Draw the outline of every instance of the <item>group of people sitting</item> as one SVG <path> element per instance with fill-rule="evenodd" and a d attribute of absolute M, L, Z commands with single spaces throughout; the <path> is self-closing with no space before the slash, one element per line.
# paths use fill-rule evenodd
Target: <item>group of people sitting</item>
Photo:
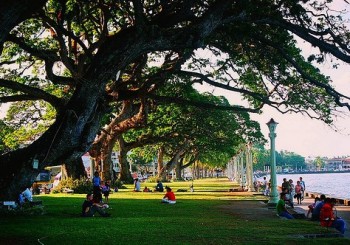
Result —
<path fill-rule="evenodd" d="M 82 216 L 85 217 L 93 217 L 96 212 L 100 214 L 103 217 L 108 217 L 111 215 L 105 211 L 108 207 L 108 204 L 105 204 L 101 202 L 97 202 L 95 197 L 95 200 L 94 198 L 94 194 L 89 193 L 89 194 L 86 195 L 86 199 L 83 203 L 82 206 Z"/>
<path fill-rule="evenodd" d="M 139 179 L 137 177 L 134 181 L 134 191 L 136 192 L 140 192 L 141 190 L 141 183 Z M 158 180 L 154 190 L 156 192 L 163 192 L 164 190 L 164 188 L 162 182 Z M 152 192 L 151 188 L 150 190 L 146 185 L 143 190 L 143 192 Z"/>
<path fill-rule="evenodd" d="M 315 198 L 314 204 L 310 205 L 307 215 L 308 218 L 311 212 L 312 215 L 310 219 L 316 221 L 320 221 L 321 226 L 328 227 L 332 227 L 338 230 L 343 235 L 345 231 L 345 221 L 339 217 L 337 215 L 335 208 L 334 208 L 336 201 L 334 198 L 327 198 L 322 194 L 319 198 Z M 281 191 L 280 195 L 280 199 L 277 204 L 276 209 L 279 216 L 284 217 L 288 219 L 294 219 L 293 215 L 289 212 L 285 205 L 285 199 L 286 193 Z"/>
<path fill-rule="evenodd" d="M 101 179 L 98 172 L 96 171 L 92 180 L 93 186 L 93 193 L 89 193 L 86 195 L 86 199 L 82 205 L 82 216 L 85 217 L 93 217 L 96 212 L 98 213 L 103 217 L 108 217 L 111 215 L 105 211 L 108 207 L 109 209 L 108 200 L 109 202 L 110 186 L 109 181 L 104 182 Z M 103 202 L 102 194 L 105 198 L 105 202 Z"/>
<path fill-rule="evenodd" d="M 110 186 L 108 181 L 104 183 L 100 178 L 98 172 L 95 172 L 94 177 L 92 180 L 93 184 L 93 193 L 86 194 L 86 199 L 82 205 L 82 217 L 90 217 L 94 216 L 97 211 L 102 217 L 108 217 L 111 215 L 105 210 L 109 207 L 108 203 L 108 199 L 110 191 Z M 175 195 L 170 187 L 166 186 L 166 193 L 161 201 L 162 203 L 175 204 L 176 200 Z M 154 190 L 158 192 L 163 192 L 164 188 L 162 182 L 158 181 L 157 180 L 157 184 Z M 137 179 L 135 179 L 134 191 L 140 191 L 140 181 Z M 144 192 L 150 192 L 152 191 L 145 186 Z M 105 202 L 103 202 L 102 197 L 102 193 L 105 197 Z"/>
<path fill-rule="evenodd" d="M 175 204 L 176 202 L 176 200 L 175 195 L 170 187 L 166 186 L 165 189 L 166 189 L 166 193 L 162 199 L 162 201 L 160 202 L 164 203 Z M 164 188 L 162 182 L 158 180 L 154 190 L 156 192 L 163 192 L 164 190 Z M 144 192 L 151 192 L 153 191 L 148 188 L 149 187 L 145 187 L 143 191 Z M 136 189 L 136 184 L 135 187 Z"/>

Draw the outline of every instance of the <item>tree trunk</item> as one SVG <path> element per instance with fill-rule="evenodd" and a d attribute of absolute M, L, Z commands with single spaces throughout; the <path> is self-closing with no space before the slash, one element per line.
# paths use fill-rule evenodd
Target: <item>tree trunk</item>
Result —
<path fill-rule="evenodd" d="M 104 86 L 98 87 L 91 85 L 84 84 L 77 91 L 65 108 L 64 113 L 59 113 L 55 122 L 40 138 L 27 147 L 11 152 L 4 154 L 0 156 L 0 167 L 2 170 L 0 173 L 0 200 L 13 200 L 17 197 L 17 193 L 32 185 L 37 174 L 46 167 L 63 164 L 66 160 L 79 158 L 86 152 L 91 145 L 98 131 L 101 117 L 106 113 L 104 103 L 98 98 L 104 94 Z M 35 158 L 38 162 L 37 168 L 33 168 L 33 161 Z M 80 96 L 85 97 L 85 100 L 80 100 Z"/>
<path fill-rule="evenodd" d="M 95 159 L 95 162 L 99 164 L 99 169 L 102 170 L 102 179 L 115 181 L 115 175 L 113 169 L 113 165 L 111 157 L 114 147 L 117 141 L 119 141 L 119 143 L 123 149 L 122 151 L 127 153 L 131 148 L 126 147 L 123 140 L 121 135 L 125 132 L 132 128 L 140 127 L 144 123 L 146 119 L 145 106 L 145 100 L 141 98 L 141 104 L 138 106 L 134 106 L 131 100 L 127 100 L 123 101 L 123 106 L 119 114 L 106 126 L 103 129 L 95 140 L 92 147 L 89 152 L 91 156 Z M 126 157 L 120 155 L 119 156 L 119 161 L 121 169 L 120 176 L 124 181 L 128 181 L 132 180 L 131 174 L 129 170 L 129 164 Z M 136 111 L 138 113 L 135 115 Z M 124 161 L 122 163 L 121 159 Z"/>
<path fill-rule="evenodd" d="M 130 165 L 128 161 L 127 156 L 128 150 L 124 147 L 125 143 L 123 138 L 121 134 L 118 138 L 119 145 L 120 151 L 119 157 L 120 169 L 120 180 L 130 184 L 133 183 L 133 179 L 130 170 Z"/>
<path fill-rule="evenodd" d="M 157 176 L 162 182 L 166 181 L 166 177 L 165 173 L 162 173 L 162 169 L 164 168 L 163 160 L 164 154 L 164 147 L 162 146 L 160 146 L 158 150 L 157 159 Z"/>
<path fill-rule="evenodd" d="M 176 164 L 175 170 L 176 174 L 176 178 L 177 180 L 181 180 L 182 178 L 182 170 L 183 162 L 183 158 L 181 158 L 181 160 L 180 158 Z"/>
<path fill-rule="evenodd" d="M 162 176 L 162 178 L 166 178 L 166 174 L 170 172 L 175 167 L 177 163 L 180 159 L 182 155 L 183 155 L 185 151 L 182 149 L 180 149 L 172 158 L 160 171 L 159 174 L 159 176 Z"/>
<path fill-rule="evenodd" d="M 79 179 L 83 177 L 87 177 L 87 176 L 83 162 L 81 157 L 78 158 L 70 161 L 68 159 L 64 165 L 63 166 L 62 171 L 64 172 L 64 176 L 74 179 Z"/>

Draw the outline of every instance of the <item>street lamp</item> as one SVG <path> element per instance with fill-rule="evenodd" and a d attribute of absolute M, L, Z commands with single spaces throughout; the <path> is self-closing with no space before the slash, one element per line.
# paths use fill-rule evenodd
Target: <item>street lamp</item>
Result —
<path fill-rule="evenodd" d="M 277 188 L 277 183 L 276 168 L 276 164 L 275 145 L 275 141 L 276 135 L 275 130 L 277 126 L 277 121 L 276 123 L 272 117 L 267 124 L 270 132 L 269 134 L 270 140 L 270 146 L 271 174 L 271 190 L 268 203 L 270 206 L 277 204 L 278 200 L 279 200 Z"/>

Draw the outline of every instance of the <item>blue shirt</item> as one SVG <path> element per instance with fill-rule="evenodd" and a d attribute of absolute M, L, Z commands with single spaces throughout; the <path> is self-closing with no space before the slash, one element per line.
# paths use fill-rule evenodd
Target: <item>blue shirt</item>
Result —
<path fill-rule="evenodd" d="M 93 186 L 100 186 L 101 179 L 99 178 L 101 177 L 95 177 L 97 176 L 93 177 L 92 183 L 93 181 Z"/>
<path fill-rule="evenodd" d="M 324 204 L 324 201 L 322 201 L 316 205 L 312 212 L 312 219 L 315 220 L 319 220 L 320 214 L 320 212 Z"/>

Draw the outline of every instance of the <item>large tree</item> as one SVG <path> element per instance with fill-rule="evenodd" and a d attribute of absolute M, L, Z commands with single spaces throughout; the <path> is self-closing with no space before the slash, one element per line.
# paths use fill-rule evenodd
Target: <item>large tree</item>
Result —
<path fill-rule="evenodd" d="M 330 123 L 332 111 L 338 106 L 349 107 L 348 98 L 333 89 L 329 78 L 322 76 L 310 63 L 316 61 L 322 62 L 327 54 L 346 62 L 350 61 L 348 45 L 348 31 L 340 18 L 332 15 L 332 11 L 327 6 L 328 1 L 292 1 L 220 0 L 126 1 L 112 0 L 96 1 L 74 0 L 70 1 L 62 0 L 32 1 L 15 1 L 1 6 L 0 27 L 0 47 L 2 51 L 0 59 L 0 103 L 12 102 L 14 107 L 20 101 L 44 101 L 52 106 L 56 112 L 53 122 L 28 146 L 0 155 L 0 199 L 14 198 L 17 192 L 31 184 L 38 171 L 47 166 L 64 162 L 72 162 L 88 150 L 101 127 L 101 120 L 110 110 L 112 102 L 147 96 L 158 101 L 169 101 L 207 107 L 216 107 L 211 103 L 202 103 L 158 95 L 154 92 L 166 82 L 169 75 L 175 74 L 187 77 L 191 83 L 206 83 L 229 90 L 246 100 L 247 104 L 223 107 L 236 111 L 259 112 L 264 105 L 268 104 L 283 112 L 293 111 L 305 113 Z M 152 73 L 147 73 L 150 79 L 143 79 L 140 83 L 130 80 L 126 82 L 121 78 L 130 66 L 143 62 L 142 57 L 158 55 L 159 59 L 170 60 L 152 80 Z M 300 55 L 293 34 L 319 48 L 320 52 L 306 60 Z M 198 56 L 194 50 L 207 49 L 209 55 Z M 63 97 L 51 92 L 59 88 L 66 93 Z M 38 169 L 33 169 L 32 163 L 35 158 L 39 163 Z"/>

